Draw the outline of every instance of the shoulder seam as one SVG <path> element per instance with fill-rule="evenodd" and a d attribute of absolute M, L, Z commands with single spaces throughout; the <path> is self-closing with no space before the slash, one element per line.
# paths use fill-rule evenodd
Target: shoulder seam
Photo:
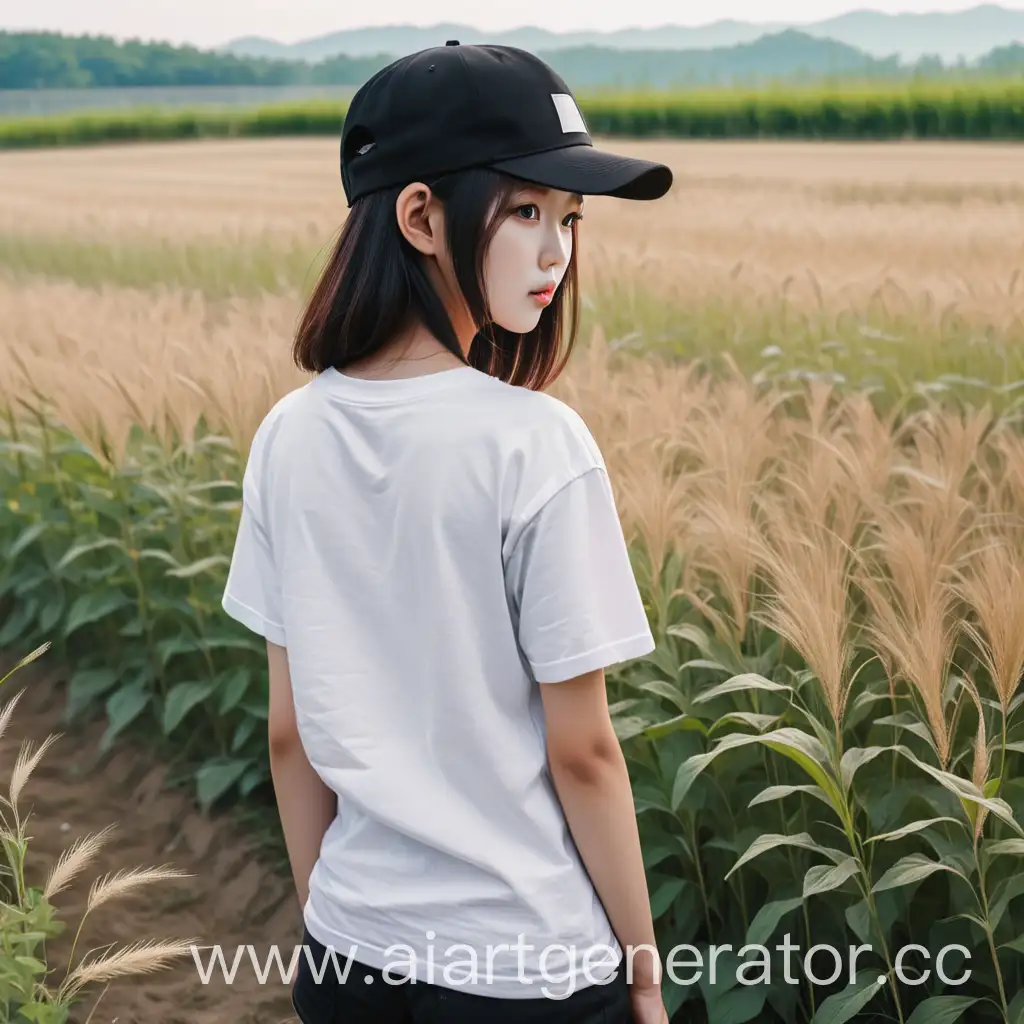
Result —
<path fill-rule="evenodd" d="M 607 474 L 607 469 L 603 466 L 596 463 L 581 470 L 555 486 L 524 519 L 522 527 L 516 540 L 508 555 L 508 560 L 512 558 L 530 524 L 556 496 L 568 486 L 589 473 L 597 471 Z"/>

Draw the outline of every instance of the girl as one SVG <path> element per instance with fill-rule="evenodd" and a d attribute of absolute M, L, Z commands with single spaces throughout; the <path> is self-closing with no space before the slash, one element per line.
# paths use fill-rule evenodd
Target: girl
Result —
<path fill-rule="evenodd" d="M 607 706 L 604 669 L 655 649 L 631 567 L 601 452 L 578 413 L 542 391 L 563 370 L 577 330 L 576 229 L 587 193 L 649 200 L 665 195 L 673 179 L 666 166 L 596 151 L 569 88 L 546 64 L 522 49 L 460 45 L 454 40 L 392 63 L 362 86 L 350 105 L 341 139 L 341 176 L 351 212 L 299 325 L 293 356 L 314 378 L 275 404 L 254 436 L 243 481 L 243 509 L 223 601 L 225 611 L 266 639 L 269 663 L 269 743 L 274 787 L 303 915 L 307 959 L 301 959 L 291 999 L 302 1024 L 530 1024 L 668 1024 L 630 784 Z M 559 357 L 567 304 L 572 314 L 567 347 Z"/>

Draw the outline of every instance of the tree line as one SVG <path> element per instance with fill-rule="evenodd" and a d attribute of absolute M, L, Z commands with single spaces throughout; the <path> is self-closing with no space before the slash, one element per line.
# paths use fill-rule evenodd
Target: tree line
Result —
<path fill-rule="evenodd" d="M 923 58 L 914 65 L 901 65 L 896 58 L 877 59 L 844 44 L 790 30 L 741 45 L 716 50 L 634 51 L 591 46 L 545 52 L 542 56 L 575 88 L 667 88 L 708 84 L 755 84 L 766 81 L 837 78 L 875 78 L 1009 76 L 1024 74 L 1024 45 L 1014 44 L 999 48 L 970 66 L 947 67 L 937 58 Z M 102 36 L 66 36 L 54 33 L 0 33 L 0 89 L 52 89 L 205 86 L 358 85 L 395 58 L 387 53 L 366 57 L 335 56 L 317 63 L 240 56 L 163 43 L 121 42 Z"/>
<path fill-rule="evenodd" d="M 299 84 L 358 84 L 391 61 L 391 56 L 360 58 L 341 56 L 316 64 L 260 58 L 245 58 L 184 46 L 134 41 L 120 43 L 111 38 L 99 36 L 72 37 L 53 33 L 0 33 L 0 89 L 203 86 L 273 86 Z"/>

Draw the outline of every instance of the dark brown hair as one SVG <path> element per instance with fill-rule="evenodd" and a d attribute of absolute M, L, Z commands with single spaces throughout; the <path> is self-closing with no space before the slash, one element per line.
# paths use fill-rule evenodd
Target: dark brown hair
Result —
<path fill-rule="evenodd" d="M 572 224 L 572 254 L 562 281 L 533 331 L 518 335 L 489 320 L 483 280 L 484 257 L 488 246 L 523 181 L 491 169 L 474 168 L 426 181 L 444 207 L 447 244 L 456 278 L 475 324 L 481 325 L 464 359 L 452 322 L 424 267 L 424 257 L 401 235 L 394 208 L 402 187 L 393 187 L 359 198 L 352 206 L 336 244 L 304 310 L 293 346 L 293 360 L 303 370 L 318 373 L 332 366 L 339 369 L 380 349 L 416 319 L 461 361 L 511 384 L 542 391 L 564 371 L 576 339 L 580 317 L 576 219 Z M 566 313 L 571 319 L 564 349 L 560 352 Z"/>

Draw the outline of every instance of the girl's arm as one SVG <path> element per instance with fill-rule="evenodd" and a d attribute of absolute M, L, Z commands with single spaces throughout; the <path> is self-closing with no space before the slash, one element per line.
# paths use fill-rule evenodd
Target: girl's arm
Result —
<path fill-rule="evenodd" d="M 337 795 L 324 783 L 308 761 L 298 733 L 286 649 L 267 640 L 269 683 L 268 737 L 271 771 L 278 809 L 300 906 L 304 908 L 308 896 L 310 875 L 318 857 L 324 835 L 337 813 Z"/>
<path fill-rule="evenodd" d="M 662 966 L 657 944 L 632 791 L 627 766 L 610 718 L 604 669 L 598 669 L 563 682 L 542 684 L 540 690 L 544 710 L 549 771 L 578 850 L 625 955 L 623 968 L 635 990 L 660 990 Z"/>

